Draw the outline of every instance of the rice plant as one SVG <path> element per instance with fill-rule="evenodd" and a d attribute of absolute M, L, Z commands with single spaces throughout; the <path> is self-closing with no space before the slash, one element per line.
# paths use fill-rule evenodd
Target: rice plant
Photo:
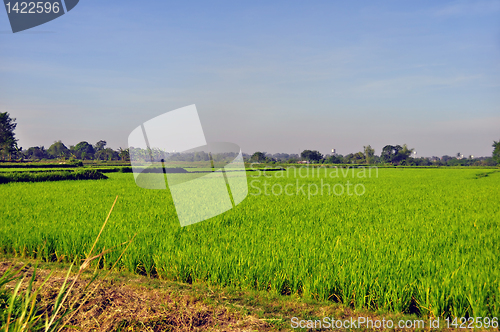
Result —
<path fill-rule="evenodd" d="M 137 232 L 137 238 L 116 267 L 138 273 L 189 282 L 201 281 L 221 285 L 232 285 L 247 289 L 261 289 L 283 294 L 296 294 L 306 298 L 328 299 L 356 308 L 364 308 L 417 314 L 421 316 L 467 316 L 500 317 L 500 203 L 500 172 L 478 177 L 478 169 L 425 169 L 387 168 L 378 170 L 377 176 L 359 177 L 359 169 L 334 177 L 337 170 L 329 169 L 319 175 L 296 170 L 248 173 L 249 195 L 243 202 L 230 211 L 204 222 L 181 228 L 168 190 L 146 190 L 136 186 L 131 173 L 107 173 L 109 179 L 105 181 L 73 181 L 2 184 L 0 188 L 0 250 L 6 253 L 52 261 L 70 261 L 86 257 L 85 249 L 90 246 L 98 233 L 106 202 L 118 192 L 122 203 L 115 209 L 107 232 L 102 234 L 97 250 L 101 250 L 126 241 Z M 102 267 L 111 268 L 120 254 L 111 251 L 102 257 Z M 365 192 L 361 195 L 347 193 L 349 183 L 352 191 L 357 183 L 364 186 Z M 345 191 L 342 195 L 328 194 L 326 184 L 339 192 L 342 186 Z"/>
<path fill-rule="evenodd" d="M 35 266 L 29 278 L 26 265 L 16 269 L 9 267 L 0 278 L 0 331 L 10 332 L 33 331 L 40 331 L 51 332 L 60 331 L 66 327 L 74 315 L 80 310 L 82 306 L 97 289 L 103 279 L 99 280 L 96 273 L 80 293 L 72 293 L 83 272 L 87 270 L 93 261 L 100 259 L 113 249 L 104 250 L 95 255 L 95 248 L 117 201 L 117 196 L 99 233 L 86 257 L 83 261 L 74 277 L 70 278 L 74 263 L 70 266 L 57 296 L 52 303 L 50 312 L 39 308 L 39 296 L 46 283 L 51 279 L 52 273 L 48 275 L 41 284 L 35 285 L 37 267 Z M 5 287 L 8 283 L 17 281 L 13 290 L 9 292 Z M 127 249 L 127 245 L 118 258 L 117 263 L 123 253 Z M 133 239 L 123 244 L 129 244 Z M 20 290 L 23 285 L 25 290 Z"/>

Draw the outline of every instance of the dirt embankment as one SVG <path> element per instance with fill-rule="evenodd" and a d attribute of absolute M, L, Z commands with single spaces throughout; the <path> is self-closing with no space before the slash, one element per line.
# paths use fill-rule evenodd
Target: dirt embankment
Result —
<path fill-rule="evenodd" d="M 93 291 L 88 299 L 82 302 L 83 294 L 87 294 L 97 285 L 99 279 L 84 291 L 92 275 L 86 273 L 76 283 L 67 303 L 66 308 L 74 301 L 78 299 L 78 304 L 84 303 L 68 324 L 75 327 L 80 331 L 261 331 L 275 330 L 265 321 L 251 314 L 243 314 L 224 305 L 213 303 L 209 304 L 204 301 L 204 294 L 196 294 L 190 285 L 157 280 L 148 283 L 149 278 L 118 273 L 114 273 L 100 283 L 97 289 Z M 52 275 L 41 291 L 39 298 L 39 309 L 50 313 L 54 302 L 63 284 L 67 272 L 61 268 L 50 269 L 45 265 L 37 269 L 35 286 L 40 285 L 52 271 Z M 11 266 L 12 261 L 1 260 L 0 265 L 0 276 Z M 23 273 L 29 277 L 25 279 L 25 285 L 33 272 L 33 267 L 23 269 Z M 7 287 L 13 289 L 16 283 L 12 282 Z M 15 266 L 22 267 L 22 262 L 16 261 Z M 72 327 L 66 331 L 76 331 Z M 70 283 L 75 278 L 71 276 Z"/>

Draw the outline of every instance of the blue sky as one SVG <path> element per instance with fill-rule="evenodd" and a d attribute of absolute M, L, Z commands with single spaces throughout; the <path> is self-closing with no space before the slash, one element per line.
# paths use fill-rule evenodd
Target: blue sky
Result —
<path fill-rule="evenodd" d="M 141 123 L 165 112 L 196 103 L 208 141 L 227 141 L 239 144 L 245 152 L 263 151 L 297 153 L 305 149 L 317 149 L 326 154 L 334 147 L 341 154 L 360 151 L 368 143 L 379 153 L 385 144 L 408 144 L 422 156 L 462 154 L 480 156 L 491 156 L 493 140 L 500 140 L 500 1 L 355 1 L 174 1 L 82 0 L 72 11 L 55 20 L 24 32 L 12 34 L 5 11 L 0 11 L 0 112 L 8 111 L 18 122 L 17 136 L 20 146 L 49 145 L 58 139 L 70 146 L 84 140 L 93 143 L 104 138 L 112 148 L 126 147 L 128 134 Z"/>

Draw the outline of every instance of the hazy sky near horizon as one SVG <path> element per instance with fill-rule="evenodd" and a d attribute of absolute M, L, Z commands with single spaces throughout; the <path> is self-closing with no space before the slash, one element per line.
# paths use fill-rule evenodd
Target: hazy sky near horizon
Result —
<path fill-rule="evenodd" d="M 455 1 L 178 1 L 82 0 L 72 11 L 52 22 L 12 35 L 6 12 L 0 9 L 0 112 L 8 112 L 17 119 L 17 137 L 22 148 L 39 145 L 49 146 L 58 139 L 69 146 L 84 140 L 93 143 L 104 138 L 112 148 L 126 147 L 129 133 L 144 121 L 168 111 L 195 103 L 208 141 L 226 141 L 238 143 L 247 154 L 256 151 L 297 153 L 307 148 L 329 153 L 333 147 L 341 154 L 359 151 L 369 143 L 379 155 L 383 146 L 407 143 L 422 156 L 462 154 L 480 156 L 491 156 L 493 140 L 500 140 L 500 0 Z"/>

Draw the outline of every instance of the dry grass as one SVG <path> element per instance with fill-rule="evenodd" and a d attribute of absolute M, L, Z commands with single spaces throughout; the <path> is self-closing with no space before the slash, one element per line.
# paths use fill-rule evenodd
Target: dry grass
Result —
<path fill-rule="evenodd" d="M 401 319 L 414 319 L 418 317 L 392 313 L 380 313 L 363 310 L 359 311 L 344 307 L 338 304 L 327 302 L 308 301 L 297 297 L 273 295 L 266 292 L 248 291 L 209 286 L 205 284 L 186 284 L 168 280 L 153 279 L 124 272 L 113 271 L 105 278 L 98 289 L 85 302 L 63 331 L 186 331 L 291 331 L 290 317 L 298 317 L 302 319 L 319 319 L 326 316 L 341 319 L 363 316 L 373 320 L 390 319 L 397 321 Z M 39 285 L 51 272 L 52 275 L 40 294 L 38 304 L 41 312 L 47 310 L 49 314 L 66 276 L 67 267 L 59 263 L 43 263 L 37 268 L 35 286 Z M 69 297 L 71 300 L 83 298 L 83 290 L 93 273 L 88 272 L 80 275 Z M 27 263 L 35 263 L 29 260 L 8 258 L 0 258 L 0 274 L 4 273 L 11 264 L 20 267 Z M 34 269 L 29 267 L 24 271 L 29 277 Z M 68 282 L 72 282 L 76 276 L 77 272 L 70 275 Z M 433 331 L 451 331 L 452 329 L 443 329 Z M 321 331 L 318 329 L 308 329 L 308 331 Z M 370 331 L 362 328 L 355 331 Z M 404 331 L 398 328 L 391 331 Z M 305 329 L 296 329 L 296 331 L 306 331 Z M 432 331 L 427 327 L 424 331 Z M 9 286 L 14 287 L 14 281 Z"/>
<path fill-rule="evenodd" d="M 253 315 L 246 315 L 221 305 L 210 305 L 205 303 L 202 298 L 188 293 L 177 288 L 159 287 L 154 288 L 144 285 L 145 277 L 118 281 L 106 278 L 101 285 L 83 305 L 69 323 L 70 326 L 77 327 L 79 331 L 250 331 L 268 331 L 273 329 L 270 325 Z M 51 314 L 51 308 L 65 279 L 66 270 L 57 268 L 40 293 L 38 305 L 41 311 L 47 311 Z M 83 274 L 76 282 L 69 298 L 75 299 L 81 296 L 91 274 Z M 36 273 L 35 288 L 51 273 L 50 269 L 38 268 Z M 11 261 L 0 261 L 0 274 L 5 272 L 12 263 Z M 33 269 L 30 268 L 24 272 L 30 277 Z M 75 331 L 72 327 L 63 329 L 65 331 Z M 73 282 L 76 273 L 67 281 Z M 16 260 L 16 265 L 22 266 L 20 261 Z M 10 286 L 15 287 L 13 282 Z"/>

